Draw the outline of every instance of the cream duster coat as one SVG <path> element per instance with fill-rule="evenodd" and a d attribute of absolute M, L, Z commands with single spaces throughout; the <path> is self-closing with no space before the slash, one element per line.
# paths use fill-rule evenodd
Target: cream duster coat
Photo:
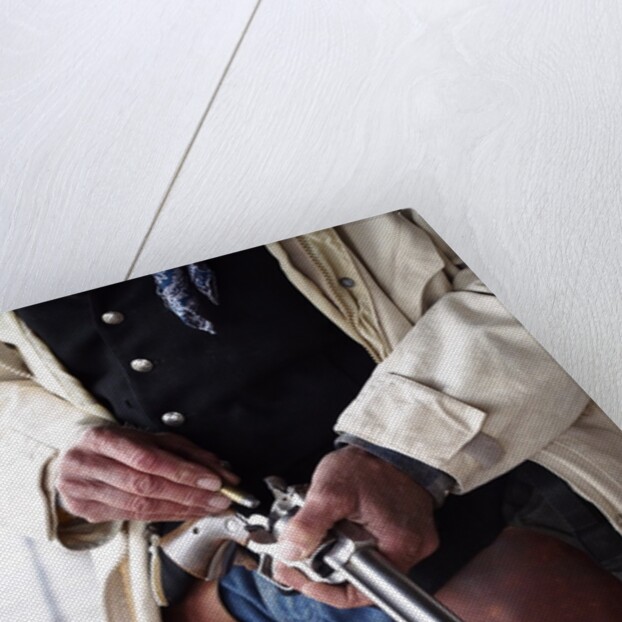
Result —
<path fill-rule="evenodd" d="M 594 503 L 618 530 L 622 530 L 622 433 L 520 325 L 465 265 L 434 234 L 413 210 L 406 210 L 306 235 L 268 246 L 289 279 L 311 302 L 367 350 L 379 365 L 360 393 L 337 420 L 336 431 L 348 433 L 408 455 L 449 473 L 456 481 L 455 494 L 469 491 L 530 458 L 564 478 L 577 493 Z M 54 471 L 59 455 L 74 443 L 84 428 L 108 423 L 113 419 L 61 366 L 46 347 L 12 312 L 0 315 L 0 371 L 0 521 L 0 527 L 52 541 L 73 549 L 89 549 L 98 572 L 100 593 L 110 622 L 157 621 L 160 615 L 150 590 L 147 525 L 138 522 L 94 524 L 78 521 L 59 524 L 53 491 Z M 352 288 L 340 285 L 343 276 L 354 280 Z"/>

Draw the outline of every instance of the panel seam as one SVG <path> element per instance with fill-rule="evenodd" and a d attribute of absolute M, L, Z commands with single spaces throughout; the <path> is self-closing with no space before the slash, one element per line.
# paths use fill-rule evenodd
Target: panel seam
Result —
<path fill-rule="evenodd" d="M 169 197 L 177 179 L 203 126 L 208 115 L 225 80 L 258 10 L 262 0 L 257 0 L 254 8 L 236 44 L 214 91 L 211 96 L 195 130 L 173 174 L 172 178 L 141 242 L 125 276 L 124 280 L 129 280 L 132 275 L 150 237 Z"/>

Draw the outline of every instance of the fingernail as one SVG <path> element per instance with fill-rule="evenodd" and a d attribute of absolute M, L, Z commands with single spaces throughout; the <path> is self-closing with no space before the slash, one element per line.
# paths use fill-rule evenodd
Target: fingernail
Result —
<path fill-rule="evenodd" d="M 230 500 L 220 495 L 219 495 L 210 499 L 208 503 L 210 506 L 216 509 L 224 509 L 230 506 Z"/>
<path fill-rule="evenodd" d="M 221 483 L 219 479 L 215 477 L 211 476 L 204 476 L 206 477 L 199 478 L 196 483 L 199 488 L 205 489 L 213 491 L 217 491 L 221 488 Z"/>

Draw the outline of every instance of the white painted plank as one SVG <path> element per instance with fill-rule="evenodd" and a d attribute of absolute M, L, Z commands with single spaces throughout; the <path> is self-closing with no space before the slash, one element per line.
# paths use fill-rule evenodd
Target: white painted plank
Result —
<path fill-rule="evenodd" d="M 406 157 L 404 131 L 413 124 L 403 105 L 412 95 L 405 80 L 412 65 L 411 51 L 423 32 L 414 2 L 405 1 L 389 3 L 378 0 L 331 2 L 263 0 L 256 16 L 186 162 L 133 274 L 144 274 L 169 266 L 250 246 L 385 211 L 403 194 L 417 163 Z"/>
<path fill-rule="evenodd" d="M 622 424 L 622 349 L 619 244 L 622 226 L 619 162 L 622 132 L 620 4 L 614 0 L 547 0 L 537 3 L 497 0 L 409 1 L 388 3 L 381 0 L 317 1 L 263 0 L 258 12 L 135 268 L 137 275 L 398 208 L 415 207 L 439 230 L 528 328 L 618 423 Z"/>
<path fill-rule="evenodd" d="M 254 8 L 256 0 L 195 0 L 179 3 L 162 0 L 48 1 L 3 2 L 0 13 L 0 266 L 0 308 L 7 309 L 79 291 L 123 279 L 202 118 Z"/>

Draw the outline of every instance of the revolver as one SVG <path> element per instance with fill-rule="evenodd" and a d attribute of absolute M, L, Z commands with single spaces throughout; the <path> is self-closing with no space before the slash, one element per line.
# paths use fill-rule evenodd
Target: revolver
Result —
<path fill-rule="evenodd" d="M 232 510 L 184 524 L 158 540 L 157 544 L 170 559 L 190 574 L 208 580 L 216 579 L 224 575 L 233 565 L 243 559 L 246 566 L 254 569 L 285 592 L 292 591 L 290 587 L 280 584 L 273 576 L 274 561 L 296 568 L 313 581 L 334 584 L 349 582 L 370 599 L 391 618 L 397 622 L 462 622 L 459 618 L 394 567 L 376 548 L 374 538 L 360 526 L 348 521 L 341 521 L 330 531 L 320 546 L 305 559 L 293 561 L 283 559 L 279 537 L 287 523 L 304 504 L 307 485 L 287 486 L 281 478 L 269 477 L 264 480 L 275 498 L 268 515 L 256 514 L 245 516 Z M 243 551 L 250 551 L 254 556 L 247 555 Z"/>

